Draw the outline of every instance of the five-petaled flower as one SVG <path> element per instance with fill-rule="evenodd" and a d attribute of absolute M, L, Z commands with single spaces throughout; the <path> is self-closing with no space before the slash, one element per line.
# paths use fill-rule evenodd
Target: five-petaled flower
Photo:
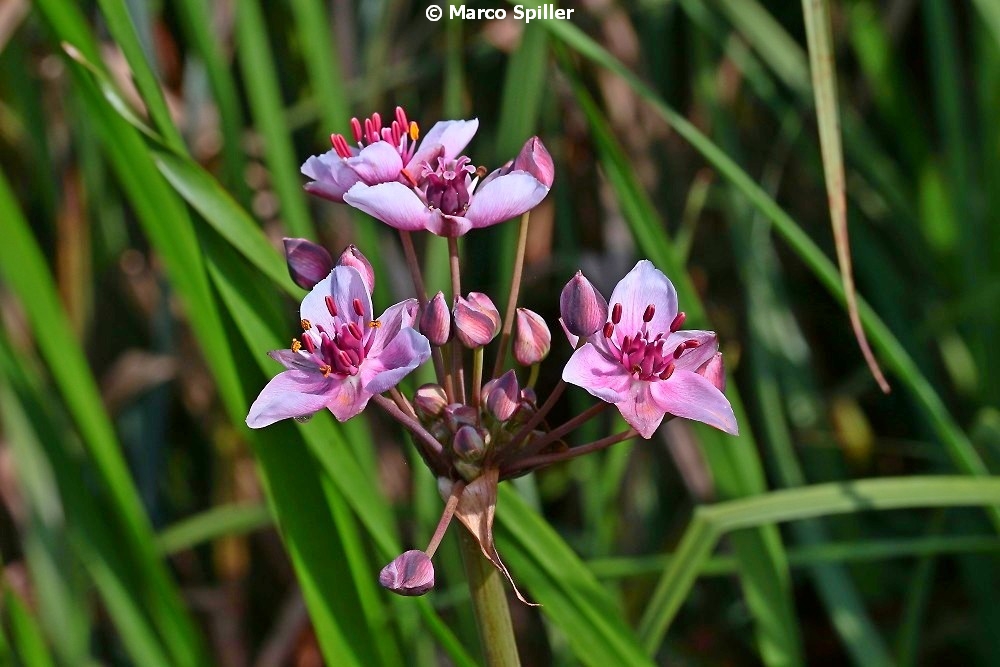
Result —
<path fill-rule="evenodd" d="M 351 119 L 352 131 L 356 146 L 350 146 L 342 134 L 331 135 L 332 150 L 317 156 L 310 157 L 301 167 L 301 172 L 312 180 L 304 186 L 309 193 L 337 202 L 343 202 L 345 193 L 357 183 L 369 185 L 399 181 L 415 186 L 419 185 L 423 176 L 422 166 L 426 163 L 435 163 L 439 158 L 453 159 L 463 150 L 478 130 L 478 119 L 442 121 L 435 124 L 420 143 L 417 123 L 409 120 L 401 107 L 397 107 L 394 120 L 387 126 L 383 126 L 381 117 L 377 112 L 362 122 L 355 118 Z"/>
<path fill-rule="evenodd" d="M 676 291 L 668 278 L 647 260 L 641 260 L 615 287 L 610 300 L 609 318 L 603 328 L 586 338 L 586 343 L 575 351 L 564 370 L 563 379 L 567 382 L 582 387 L 597 398 L 616 405 L 624 418 L 642 437 L 649 439 L 666 414 L 700 421 L 734 435 L 739 432 L 731 404 L 718 388 L 697 371 L 714 358 L 718 347 L 715 332 L 680 329 L 685 316 L 678 312 Z"/>
<path fill-rule="evenodd" d="M 286 418 L 308 416 L 326 407 L 342 422 L 362 412 L 371 396 L 388 390 L 431 356 L 428 340 L 413 328 L 418 309 L 417 300 L 410 299 L 389 307 L 379 319 L 373 319 L 371 297 L 361 273 L 353 267 L 340 265 L 336 267 L 305 296 L 300 310 L 303 333 L 300 339 L 293 340 L 291 349 L 273 351 L 269 355 L 288 369 L 275 376 L 262 391 L 252 406 L 246 421 L 251 428 L 260 428 Z"/>

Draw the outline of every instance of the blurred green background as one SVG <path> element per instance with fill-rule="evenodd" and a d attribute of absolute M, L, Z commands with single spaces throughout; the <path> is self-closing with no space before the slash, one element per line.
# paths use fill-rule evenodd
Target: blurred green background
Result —
<path fill-rule="evenodd" d="M 411 295 L 393 231 L 342 206 L 306 197 L 297 167 L 357 117 L 403 105 L 425 132 L 438 119 L 478 117 L 482 125 L 467 154 L 491 169 L 511 159 L 528 136 L 539 135 L 555 157 L 557 182 L 532 218 L 521 303 L 547 317 L 555 340 L 538 385 L 544 398 L 569 354 L 556 325 L 559 289 L 579 267 L 606 292 L 642 256 L 653 260 L 676 284 L 692 325 L 719 331 L 741 437 L 673 421 L 656 435 L 504 485 L 498 508 L 498 546 L 518 582 L 541 608 L 511 608 L 525 665 L 994 664 L 1000 653 L 1000 481 L 989 476 L 1000 464 L 1000 7 L 994 0 L 835 0 L 829 4 L 746 0 L 581 1 L 570 21 L 427 21 L 424 4 L 398 1 L 5 0 L 0 18 L 0 665 L 468 665 L 482 659 L 452 529 L 436 559 L 439 586 L 423 599 L 397 599 L 377 587 L 377 571 L 400 551 L 425 545 L 441 511 L 435 484 L 396 425 L 367 413 L 341 426 L 328 415 L 250 433 L 243 423 L 250 402 L 278 367 L 265 356 L 296 332 L 298 289 L 288 279 L 279 247 L 282 235 L 318 239 L 336 253 L 353 241 L 377 265 L 376 309 Z M 848 218 L 862 320 L 894 391 L 883 396 L 863 363 L 843 305 L 823 170 L 835 172 L 837 151 L 821 156 L 818 126 L 842 128 Z M 506 297 L 517 227 L 512 222 L 464 238 L 465 287 Z M 815 104 L 808 51 L 835 65 L 838 106 Z M 443 239 L 419 239 L 432 289 L 448 284 Z M 569 444 L 621 430 L 607 412 Z M 591 405 L 584 391 L 568 391 L 557 421 Z M 805 22 L 832 35 L 832 55 L 807 40 Z"/>

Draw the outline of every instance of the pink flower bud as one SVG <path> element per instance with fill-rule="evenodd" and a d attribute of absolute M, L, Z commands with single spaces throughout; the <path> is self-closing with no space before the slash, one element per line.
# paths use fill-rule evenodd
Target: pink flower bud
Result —
<path fill-rule="evenodd" d="M 719 391 L 724 391 L 726 386 L 726 378 L 722 356 L 722 352 L 716 352 L 714 356 L 697 369 L 697 373 L 703 376 L 711 382 Z"/>
<path fill-rule="evenodd" d="M 573 277 L 562 290 L 560 297 L 560 311 L 564 326 L 569 333 L 575 336 L 585 337 L 593 334 L 601 328 L 607 321 L 608 308 L 607 301 L 580 270 Z"/>
<path fill-rule="evenodd" d="M 409 550 L 399 556 L 383 568 L 379 576 L 379 584 L 390 591 L 403 596 L 417 596 L 422 595 L 434 587 L 434 569 L 430 558 L 422 550 Z"/>
<path fill-rule="evenodd" d="M 518 363 L 527 366 L 538 363 L 548 355 L 551 344 L 551 333 L 543 318 L 533 311 L 523 308 L 516 308 L 516 329 L 513 344 L 513 354 Z"/>
<path fill-rule="evenodd" d="M 499 421 L 506 421 L 512 417 L 519 407 L 520 399 L 520 392 L 516 376 L 512 369 L 498 378 L 490 381 L 483 387 L 483 395 L 486 406 L 490 413 Z"/>
<path fill-rule="evenodd" d="M 554 164 L 551 156 L 540 139 L 536 136 L 529 139 L 524 145 L 512 165 L 513 170 L 521 170 L 526 171 L 547 187 L 551 187 L 554 179 Z"/>
<path fill-rule="evenodd" d="M 494 304 L 484 293 L 471 292 L 466 298 L 458 297 L 455 303 L 453 312 L 455 329 L 455 334 L 464 346 L 471 348 L 476 348 L 484 346 L 496 337 L 500 330 L 500 315 Z"/>
<path fill-rule="evenodd" d="M 440 290 L 427 304 L 421 314 L 419 325 L 420 332 L 434 345 L 443 345 L 448 342 L 451 334 L 451 315 L 443 294 Z"/>
<path fill-rule="evenodd" d="M 284 238 L 285 257 L 290 276 L 296 284 L 306 290 L 310 290 L 330 273 L 334 265 L 330 253 L 323 247 L 308 240 L 300 238 Z"/>
<path fill-rule="evenodd" d="M 446 406 L 443 412 L 445 422 L 450 431 L 455 434 L 462 426 L 469 425 L 474 425 L 478 422 L 476 410 L 470 406 L 458 403 L 454 403 Z"/>
<path fill-rule="evenodd" d="M 441 416 L 447 404 L 447 401 L 444 389 L 440 385 L 434 384 L 426 384 L 418 388 L 413 399 L 413 404 L 417 414 L 422 420 L 425 420 Z"/>
<path fill-rule="evenodd" d="M 343 252 L 338 259 L 337 266 L 349 266 L 355 268 L 360 273 L 369 293 L 373 293 L 375 276 L 372 266 L 362 252 L 354 244 L 350 244 Z"/>
<path fill-rule="evenodd" d="M 452 447 L 456 455 L 463 460 L 468 461 L 475 461 L 480 459 L 486 448 L 484 437 L 475 426 L 469 425 L 464 425 L 456 432 L 452 443 Z"/>

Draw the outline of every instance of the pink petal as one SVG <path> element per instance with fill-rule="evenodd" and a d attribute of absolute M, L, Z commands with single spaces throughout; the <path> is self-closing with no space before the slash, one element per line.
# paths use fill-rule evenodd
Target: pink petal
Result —
<path fill-rule="evenodd" d="M 445 215 L 437 210 L 433 210 L 429 217 L 425 229 L 439 236 L 446 237 L 457 237 L 463 235 L 473 228 L 473 224 L 469 219 L 465 217 Z"/>
<path fill-rule="evenodd" d="M 438 121 L 422 139 L 419 148 L 407 164 L 408 169 L 411 165 L 417 168 L 424 162 L 429 160 L 439 152 L 446 158 L 456 158 L 468 144 L 477 131 L 479 124 L 478 119 L 465 120 Z"/>
<path fill-rule="evenodd" d="M 571 333 L 567 327 L 563 319 L 564 318 L 559 317 L 559 322 L 564 334 L 566 335 L 567 339 L 571 346 L 575 348 L 579 341 L 579 336 Z"/>
<path fill-rule="evenodd" d="M 385 347 L 389 345 L 399 333 L 401 329 L 413 327 L 419 308 L 417 299 L 409 299 L 389 307 L 378 319 L 380 325 L 372 331 L 371 345 L 367 354 L 368 357 L 378 356 Z"/>
<path fill-rule="evenodd" d="M 287 348 L 285 349 L 270 351 L 267 355 L 282 364 L 287 370 L 301 370 L 309 372 L 313 372 L 317 371 L 317 364 L 311 361 L 304 352 L 295 352 Z"/>
<path fill-rule="evenodd" d="M 667 337 L 664 349 L 671 352 L 680 344 L 687 340 L 693 339 L 699 343 L 699 347 L 686 350 L 679 359 L 675 360 L 675 367 L 679 370 L 696 370 L 712 358 L 718 350 L 718 338 L 715 332 L 700 330 L 681 330 L 671 334 Z"/>
<path fill-rule="evenodd" d="M 308 372 L 300 370 L 287 370 L 272 378 L 252 405 L 246 420 L 247 425 L 252 428 L 261 428 L 283 419 L 310 415 L 324 408 L 330 399 L 331 393 L 336 391 L 337 379 L 332 376 L 324 377 L 320 372 Z"/>
<path fill-rule="evenodd" d="M 392 182 L 371 186 L 360 183 L 353 186 L 344 196 L 344 201 L 354 207 L 395 228 L 408 231 L 415 231 L 427 228 L 431 212 L 412 189 L 398 182 Z"/>
<path fill-rule="evenodd" d="M 677 297 L 675 289 L 669 279 L 648 260 L 641 260 L 616 286 L 609 301 L 609 311 L 617 303 L 622 304 L 622 319 L 615 329 L 616 341 L 620 342 L 625 335 L 632 335 L 640 329 L 647 306 L 651 304 L 655 307 L 653 318 L 646 327 L 653 333 L 667 332 L 677 313 Z"/>
<path fill-rule="evenodd" d="M 687 370 L 676 370 L 668 380 L 650 383 L 652 395 L 657 405 L 663 410 L 676 416 L 702 422 L 733 435 L 738 435 L 738 426 L 731 406 L 728 400 L 709 380 L 694 372 Z"/>
<path fill-rule="evenodd" d="M 475 191 L 470 206 L 465 215 L 472 223 L 473 227 L 480 228 L 492 225 L 518 216 L 536 206 L 548 193 L 548 188 L 528 173 L 519 170 L 492 180 Z"/>
<path fill-rule="evenodd" d="M 574 352 L 563 371 L 563 381 L 582 387 L 594 396 L 611 403 L 616 403 L 626 396 L 631 383 L 631 377 L 620 363 L 612 361 L 598 351 L 593 345 L 588 343 Z"/>
<path fill-rule="evenodd" d="M 387 142 L 379 141 L 364 147 L 357 156 L 347 159 L 347 164 L 351 166 L 366 184 L 371 185 L 396 181 L 403 167 L 402 160 L 397 149 Z"/>
<path fill-rule="evenodd" d="M 363 362 L 360 375 L 364 393 L 369 395 L 382 393 L 395 386 L 406 376 L 430 357 L 430 345 L 426 338 L 411 328 L 403 328 L 376 357 L 370 356 Z"/>
<path fill-rule="evenodd" d="M 626 396 L 622 399 L 615 403 L 626 422 L 631 426 L 644 438 L 649 439 L 663 420 L 665 413 L 651 395 L 651 387 L 657 384 L 639 380 L 635 380 L 632 384 Z"/>
<path fill-rule="evenodd" d="M 349 376 L 338 381 L 338 385 L 334 393 L 330 396 L 326 406 L 338 421 L 345 421 L 359 414 L 366 406 L 372 394 L 364 391 L 361 386 L 360 376 Z"/>
<path fill-rule="evenodd" d="M 300 317 L 310 322 L 312 326 L 321 325 L 331 332 L 336 331 L 336 323 L 326 304 L 326 296 L 332 296 L 340 322 L 354 321 L 357 317 L 353 304 L 356 298 L 362 306 L 362 317 L 365 323 L 371 321 L 372 311 L 371 299 L 362 276 L 355 268 L 346 266 L 337 266 L 304 297 L 300 309 Z"/>
<path fill-rule="evenodd" d="M 359 175 L 335 151 L 331 150 L 321 155 L 308 158 L 301 168 L 302 173 L 313 180 L 304 186 L 306 192 L 340 203 L 344 201 L 343 196 L 352 186 L 361 180 Z"/>

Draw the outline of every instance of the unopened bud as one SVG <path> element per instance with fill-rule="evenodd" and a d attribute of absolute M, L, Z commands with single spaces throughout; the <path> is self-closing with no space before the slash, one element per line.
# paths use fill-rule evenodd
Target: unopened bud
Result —
<path fill-rule="evenodd" d="M 697 373 L 703 376 L 713 384 L 719 391 L 724 391 L 726 386 L 726 378 L 722 356 L 722 352 L 716 352 L 714 356 L 697 369 Z"/>
<path fill-rule="evenodd" d="M 381 570 L 379 577 L 379 584 L 390 591 L 403 596 L 417 596 L 422 595 L 434 587 L 434 569 L 430 558 L 422 550 L 409 550 L 400 555 Z"/>
<path fill-rule="evenodd" d="M 373 267 L 361 251 L 354 244 L 350 244 L 339 257 L 337 262 L 338 266 L 350 266 L 359 271 L 366 286 L 369 293 L 373 293 L 375 277 Z"/>
<path fill-rule="evenodd" d="M 551 333 L 543 318 L 533 311 L 523 308 L 516 308 L 516 330 L 513 343 L 513 351 L 515 359 L 521 364 L 527 366 L 538 363 L 548 355 L 551 345 Z"/>
<path fill-rule="evenodd" d="M 582 337 L 590 336 L 596 332 L 607 322 L 608 308 L 607 301 L 580 270 L 573 277 L 562 290 L 560 297 L 560 312 L 564 326 L 569 333 L 575 336 Z"/>
<path fill-rule="evenodd" d="M 454 452 L 461 459 L 467 461 L 475 461 L 480 459 L 486 448 L 486 444 L 483 436 L 475 426 L 469 425 L 464 425 L 458 429 L 453 439 L 452 446 Z"/>
<path fill-rule="evenodd" d="M 418 416 L 423 420 L 441 416 L 447 404 L 447 398 L 444 390 L 440 385 L 434 384 L 426 384 L 418 388 L 413 399 L 413 404 Z"/>
<path fill-rule="evenodd" d="M 470 406 L 458 403 L 454 403 L 446 406 L 443 412 L 445 423 L 451 432 L 454 433 L 465 425 L 474 425 L 478 422 L 476 410 Z"/>
<path fill-rule="evenodd" d="M 455 330 L 455 334 L 465 347 L 474 348 L 481 347 L 492 341 L 500 331 L 500 315 L 494 304 L 484 293 L 471 292 L 467 298 L 457 297 L 453 310 Z"/>
<path fill-rule="evenodd" d="M 519 407 L 520 392 L 516 376 L 513 370 L 509 370 L 499 378 L 490 381 L 483 387 L 483 394 L 486 406 L 490 413 L 499 421 L 506 421 L 512 417 Z"/>
<path fill-rule="evenodd" d="M 451 316 L 443 293 L 439 290 L 436 295 L 426 304 L 420 317 L 419 326 L 420 332 L 434 345 L 443 345 L 448 342 L 451 334 Z"/>
<path fill-rule="evenodd" d="M 283 238 L 286 262 L 292 280 L 303 289 L 310 290 L 330 273 L 334 265 L 330 253 L 323 247 L 306 239 L 300 238 Z"/>
<path fill-rule="evenodd" d="M 540 139 L 536 136 L 529 139 L 524 145 L 513 163 L 512 169 L 526 171 L 547 187 L 551 187 L 554 179 L 554 164 L 551 156 Z"/>

